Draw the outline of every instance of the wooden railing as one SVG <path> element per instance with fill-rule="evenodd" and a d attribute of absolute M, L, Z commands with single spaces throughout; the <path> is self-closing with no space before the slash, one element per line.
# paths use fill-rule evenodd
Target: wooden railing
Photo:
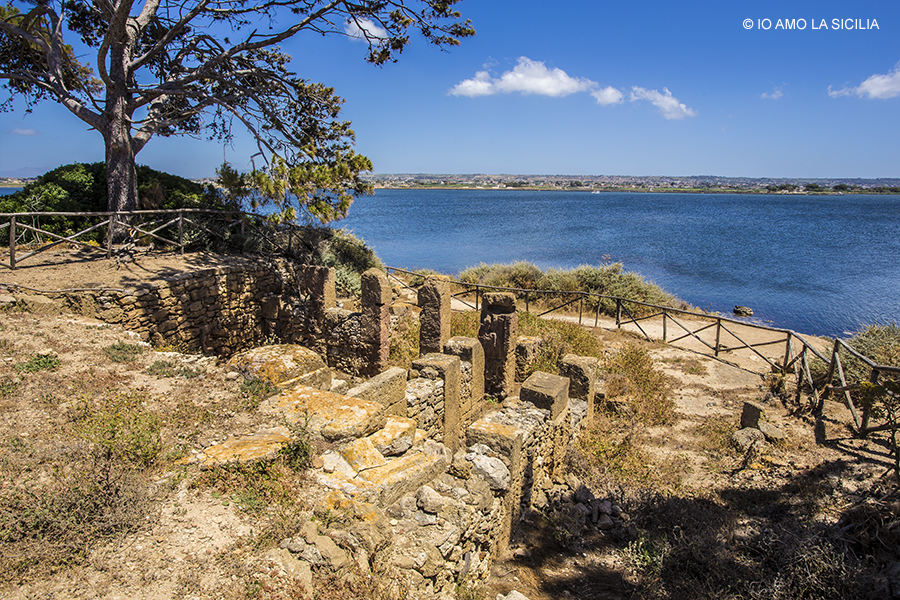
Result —
<path fill-rule="evenodd" d="M 585 325 L 585 305 L 592 305 L 593 327 L 599 327 L 603 299 L 613 306 L 616 328 L 631 327 L 648 341 L 659 340 L 673 345 L 685 339 L 696 341 L 700 353 L 724 360 L 723 355 L 745 350 L 751 352 L 767 365 L 766 372 L 794 373 L 797 381 L 797 403 L 802 390 L 807 390 L 812 400 L 810 408 L 819 416 L 822 412 L 825 398 L 832 393 L 841 393 L 852 415 L 857 433 L 862 436 L 872 432 L 888 429 L 888 424 L 869 426 L 870 414 L 868 405 L 859 410 L 849 392 L 859 388 L 860 381 L 847 383 L 839 352 L 844 350 L 861 361 L 870 369 L 867 381 L 875 384 L 883 374 L 900 376 L 900 367 L 880 365 L 859 353 L 843 340 L 834 339 L 830 357 L 817 350 L 807 339 L 790 330 L 771 327 L 747 321 L 741 321 L 710 313 L 690 311 L 607 295 L 580 291 L 552 291 L 494 286 L 442 278 L 454 286 L 452 296 L 471 309 L 479 310 L 485 291 L 511 292 L 523 303 L 525 312 L 531 312 L 537 298 L 548 297 L 556 298 L 549 303 L 545 301 L 537 316 L 544 316 L 561 311 L 577 304 L 577 323 Z M 754 342 L 745 341 L 747 335 L 738 329 L 751 329 L 771 334 L 772 339 Z M 827 369 L 825 375 L 818 379 L 814 377 L 811 365 L 812 357 L 819 359 Z M 661 334 L 655 339 L 644 324 L 655 319 L 659 320 Z M 400 273 L 408 277 L 429 277 L 425 275 L 393 267 L 386 267 L 388 274 Z M 760 349 L 776 347 L 777 352 L 763 353 Z M 831 384 L 836 374 L 841 385 Z M 566 316 L 574 321 L 574 313 Z"/>
<path fill-rule="evenodd" d="M 237 229 L 242 237 L 250 230 L 273 250 L 290 252 L 297 227 L 289 224 L 282 226 L 287 243 L 274 239 L 275 229 L 268 225 L 265 216 L 239 211 L 228 211 L 194 208 L 165 210 L 143 210 L 127 212 L 46 212 L 0 213 L 0 232 L 8 229 L 8 267 L 14 270 L 21 263 L 61 244 L 73 244 L 88 250 L 102 254 L 109 258 L 128 251 L 134 247 L 138 239 L 151 239 L 175 249 L 183 255 L 186 245 L 186 235 L 192 230 L 225 240 L 228 233 Z M 86 227 L 69 235 L 61 235 L 40 226 L 40 220 L 61 217 L 91 223 Z M 31 250 L 21 255 L 17 253 L 18 234 L 31 231 L 34 238 L 30 244 L 23 244 Z M 87 235 L 98 231 L 102 241 L 86 240 Z M 212 220 L 201 223 L 201 217 Z"/>

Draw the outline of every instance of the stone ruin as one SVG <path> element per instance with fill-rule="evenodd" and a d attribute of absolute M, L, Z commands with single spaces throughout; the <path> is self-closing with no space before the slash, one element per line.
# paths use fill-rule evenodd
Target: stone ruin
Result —
<path fill-rule="evenodd" d="M 310 522 L 269 555 L 284 571 L 312 582 L 312 570 L 340 571 L 354 565 L 366 572 L 375 565 L 387 570 L 420 598 L 453 594 L 459 582 L 485 578 L 493 560 L 508 551 L 514 526 L 527 511 L 565 500 L 574 519 L 603 528 L 623 527 L 619 508 L 597 498 L 565 472 L 565 451 L 602 392 L 597 381 L 597 359 L 568 355 L 563 360 L 562 376 L 538 372 L 521 381 L 530 356 L 533 361 L 537 340 L 517 340 L 517 323 L 512 294 L 486 294 L 478 338 L 448 337 L 450 296 L 442 283 L 427 284 L 420 293 L 422 354 L 409 370 L 385 367 L 388 340 L 382 327 L 389 320 L 390 288 L 382 273 L 368 272 L 363 279 L 363 307 L 358 330 L 363 350 L 357 354 L 357 372 L 375 374 L 353 389 L 330 375 L 331 337 L 311 345 L 322 354 L 296 345 L 269 346 L 238 353 L 228 365 L 246 376 L 266 377 L 282 390 L 258 408 L 284 424 L 208 448 L 188 459 L 205 469 L 218 464 L 266 459 L 291 440 L 291 426 L 300 425 L 311 435 L 326 441 L 329 449 L 313 460 L 312 476 L 329 491 L 317 506 L 318 523 Z M 350 311 L 329 307 L 327 299 L 312 309 L 333 337 L 337 324 L 351 319 Z M 327 276 L 320 281 L 334 285 Z"/>

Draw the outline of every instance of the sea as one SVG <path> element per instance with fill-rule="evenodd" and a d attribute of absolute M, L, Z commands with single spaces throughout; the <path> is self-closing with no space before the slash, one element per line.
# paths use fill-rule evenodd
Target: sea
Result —
<path fill-rule="evenodd" d="M 753 322 L 809 334 L 844 337 L 869 324 L 900 323 L 900 195 L 702 194 L 500 190 L 431 190 L 377 189 L 373 195 L 356 199 L 348 217 L 334 226 L 346 228 L 373 247 L 386 266 L 410 269 L 426 268 L 452 275 L 482 263 L 531 262 L 540 267 L 561 269 L 616 262 L 698 308 L 730 315 L 735 304 L 753 308 Z"/>

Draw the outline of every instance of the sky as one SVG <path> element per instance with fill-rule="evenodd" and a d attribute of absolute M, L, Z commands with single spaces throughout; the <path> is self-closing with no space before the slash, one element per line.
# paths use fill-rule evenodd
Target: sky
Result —
<path fill-rule="evenodd" d="M 366 44 L 350 36 L 299 35 L 283 45 L 298 76 L 329 85 L 345 100 L 342 116 L 352 121 L 359 152 L 372 159 L 375 173 L 452 173 L 853 178 L 900 177 L 900 1 L 864 1 L 606 1 L 465 0 L 457 6 L 478 33 L 445 52 L 415 37 L 396 63 L 377 68 L 365 62 Z M 0 176 L 33 176 L 65 163 L 103 161 L 102 138 L 61 106 L 45 102 L 26 115 L 22 103 L 0 116 Z M 254 146 L 248 136 L 238 131 L 233 145 L 186 138 L 153 138 L 137 157 L 140 164 L 192 178 L 211 176 L 224 159 L 240 170 L 249 169 Z"/>

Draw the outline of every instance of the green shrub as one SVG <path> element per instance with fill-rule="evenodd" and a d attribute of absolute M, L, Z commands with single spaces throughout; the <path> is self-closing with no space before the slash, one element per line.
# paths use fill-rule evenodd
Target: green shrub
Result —
<path fill-rule="evenodd" d="M 61 360 L 54 354 L 37 354 L 28 360 L 15 366 L 15 369 L 21 373 L 29 373 L 47 370 L 54 371 L 61 366 Z"/>
<path fill-rule="evenodd" d="M 137 466 L 148 467 L 156 462 L 162 450 L 162 444 L 160 436 L 161 426 L 158 416 L 145 408 L 146 397 L 140 393 L 118 394 L 104 401 L 98 406 L 91 406 L 83 402 L 80 407 L 81 417 L 77 429 L 82 437 L 92 442 L 117 459 Z"/>
<path fill-rule="evenodd" d="M 605 368 L 610 375 L 607 379 L 606 394 L 608 399 L 623 398 L 641 422 L 651 425 L 660 425 L 670 423 L 674 418 L 674 404 L 670 379 L 654 365 L 648 351 L 634 344 L 629 344 L 606 361 Z"/>
<path fill-rule="evenodd" d="M 254 406 L 275 394 L 279 391 L 277 387 L 268 380 L 264 379 L 253 378 L 242 381 L 240 385 L 240 390 L 246 399 Z"/>
<path fill-rule="evenodd" d="M 104 353 L 112 362 L 119 363 L 127 363 L 134 362 L 138 358 L 146 351 L 146 347 L 138 344 L 130 344 L 119 341 L 103 349 Z"/>

